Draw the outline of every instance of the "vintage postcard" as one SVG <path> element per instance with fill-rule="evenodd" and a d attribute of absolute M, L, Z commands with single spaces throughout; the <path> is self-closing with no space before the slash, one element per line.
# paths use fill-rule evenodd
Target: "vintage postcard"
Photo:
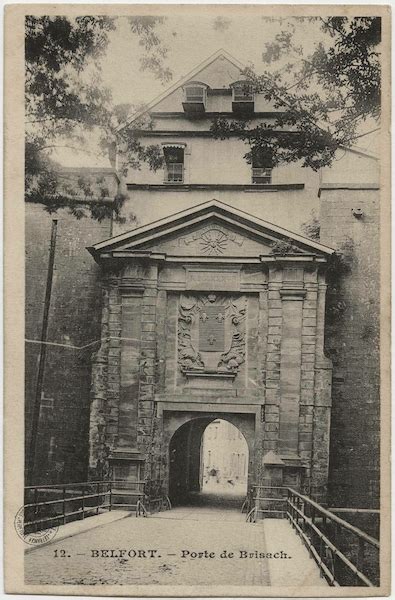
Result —
<path fill-rule="evenodd" d="M 5 541 L 5 584 L 7 593 L 113 596 L 288 597 L 379 596 L 389 595 L 389 395 L 390 193 L 389 189 L 390 9 L 382 5 L 178 5 L 32 4 L 5 7 L 6 108 L 5 261 L 6 266 Z"/>

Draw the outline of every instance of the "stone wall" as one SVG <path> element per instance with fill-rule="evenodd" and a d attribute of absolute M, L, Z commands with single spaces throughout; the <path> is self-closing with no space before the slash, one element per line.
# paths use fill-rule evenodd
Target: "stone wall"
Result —
<path fill-rule="evenodd" d="M 35 396 L 37 371 L 41 332 L 50 242 L 52 219 L 58 219 L 55 261 L 48 331 L 48 341 L 57 344 L 47 346 L 45 369 L 42 396 L 34 483 L 51 483 L 87 480 L 87 466 L 91 375 L 91 355 L 99 346 L 97 341 L 101 336 L 101 278 L 99 269 L 86 250 L 86 246 L 110 236 L 110 224 L 108 220 L 99 223 L 88 218 L 78 220 L 62 210 L 52 216 L 37 204 L 25 204 L 26 226 L 26 351 L 25 355 L 26 407 L 25 415 L 26 447 L 28 452 L 31 429 L 32 408 Z"/>
<path fill-rule="evenodd" d="M 101 348 L 94 359 L 90 437 L 90 457 L 91 477 L 101 477 L 121 458 L 135 472 L 136 461 L 146 460 L 141 477 L 153 479 L 169 473 L 168 456 L 171 436 L 175 433 L 169 423 L 181 425 L 199 419 L 230 418 L 245 435 L 250 448 L 249 479 L 251 483 L 263 480 L 273 484 L 273 464 L 278 472 L 280 462 L 283 476 L 279 483 L 286 485 L 305 485 L 323 500 L 325 496 L 328 468 L 330 408 L 331 404 L 331 364 L 323 352 L 325 289 L 325 263 L 300 256 L 298 260 L 288 257 L 273 257 L 255 273 L 255 283 L 249 280 L 248 291 L 242 291 L 250 267 L 241 267 L 239 290 L 205 293 L 207 273 L 203 268 L 195 273 L 192 290 L 177 282 L 178 290 L 173 290 L 180 266 L 143 257 L 113 262 L 106 276 Z M 211 331 L 221 338 L 222 327 L 225 339 L 209 352 L 205 345 Z M 206 319 L 214 319 L 205 339 Z M 227 364 L 228 347 L 233 348 L 231 361 Z M 219 284 L 221 271 L 216 267 L 215 275 Z M 270 454 L 277 456 L 274 464 L 266 456 Z M 218 318 L 221 326 L 213 329 Z M 200 291 L 197 273 L 202 279 Z"/>
<path fill-rule="evenodd" d="M 340 185 L 321 190 L 321 242 L 338 249 L 343 253 L 344 258 L 330 278 L 328 291 L 325 348 L 333 363 L 333 395 L 329 481 L 330 501 L 331 506 L 378 507 L 379 495 L 379 457 L 380 439 L 379 434 L 380 400 L 379 327 L 380 282 L 379 245 L 379 193 L 371 189 L 339 189 Z"/>

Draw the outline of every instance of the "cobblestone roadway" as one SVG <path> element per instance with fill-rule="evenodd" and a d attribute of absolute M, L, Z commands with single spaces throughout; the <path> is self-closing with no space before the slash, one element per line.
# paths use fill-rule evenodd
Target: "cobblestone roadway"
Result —
<path fill-rule="evenodd" d="M 25 558 L 25 584 L 118 584 L 141 585 L 151 584 L 170 585 L 269 585 L 268 565 L 266 560 L 239 558 L 241 550 L 265 552 L 263 529 L 260 525 L 246 524 L 241 514 L 230 510 L 222 512 L 217 508 L 203 508 L 200 514 L 198 509 L 192 507 L 177 509 L 148 518 L 129 517 L 75 536 L 28 553 Z M 160 556 L 153 558 L 91 558 L 92 551 L 101 549 L 157 549 Z M 182 550 L 214 552 L 216 557 L 198 559 L 182 558 Z M 67 558 L 54 558 L 56 548 L 65 550 Z M 219 558 L 224 550 L 235 553 L 235 558 Z"/>

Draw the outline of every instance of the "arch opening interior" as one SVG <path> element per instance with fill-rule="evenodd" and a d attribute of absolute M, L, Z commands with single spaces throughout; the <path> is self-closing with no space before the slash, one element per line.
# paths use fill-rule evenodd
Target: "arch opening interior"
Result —
<path fill-rule="evenodd" d="M 201 456 L 201 488 L 203 492 L 219 494 L 234 494 L 245 496 L 247 492 L 248 466 L 248 448 L 245 438 L 237 428 L 229 422 L 221 419 L 216 419 L 206 427 L 202 437 Z"/>
<path fill-rule="evenodd" d="M 236 427 L 226 420 L 210 417 L 203 417 L 190 420 L 176 430 L 171 439 L 169 447 L 169 495 L 172 503 L 177 505 L 195 503 L 221 503 L 222 498 L 226 504 L 226 495 L 229 500 L 236 497 L 240 499 L 246 495 L 247 487 L 249 455 L 248 446 L 243 434 Z"/>

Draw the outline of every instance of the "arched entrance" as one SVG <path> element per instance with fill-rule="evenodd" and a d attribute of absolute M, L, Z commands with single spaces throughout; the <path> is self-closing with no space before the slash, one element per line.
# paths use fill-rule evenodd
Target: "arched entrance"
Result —
<path fill-rule="evenodd" d="M 249 453 L 247 443 L 241 431 L 231 423 L 222 419 L 215 419 L 206 428 L 203 434 L 201 449 L 201 467 L 200 471 L 202 491 L 211 494 L 228 494 L 246 496 L 247 490 Z"/>
<path fill-rule="evenodd" d="M 196 495 L 203 492 L 207 496 L 226 494 L 244 496 L 247 488 L 249 457 L 249 449 L 244 436 L 239 429 L 226 420 L 210 416 L 194 418 L 181 425 L 174 433 L 169 444 L 169 496 L 173 504 L 177 505 L 190 503 L 196 501 Z M 215 475 L 209 473 L 214 470 L 218 471 Z"/>

